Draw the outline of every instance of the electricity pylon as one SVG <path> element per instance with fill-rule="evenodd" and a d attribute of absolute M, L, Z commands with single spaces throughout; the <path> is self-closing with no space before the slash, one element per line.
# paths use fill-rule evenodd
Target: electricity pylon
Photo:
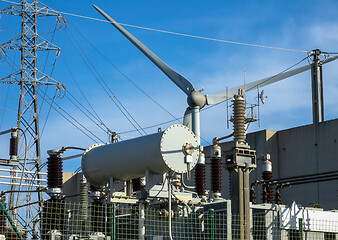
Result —
<path fill-rule="evenodd" d="M 56 51 L 56 56 L 59 55 L 60 49 L 52 43 L 38 35 L 38 18 L 43 17 L 52 16 L 57 17 L 57 24 L 65 24 L 63 17 L 56 11 L 51 9 L 37 0 L 29 1 L 23 0 L 1 10 L 0 13 L 17 16 L 21 16 L 21 31 L 20 35 L 0 45 L 0 49 L 3 54 L 7 55 L 7 50 L 17 50 L 21 52 L 21 63 L 16 65 L 19 69 L 15 72 L 1 79 L 0 82 L 10 84 L 18 85 L 20 89 L 20 94 L 17 119 L 18 149 L 17 159 L 13 159 L 4 165 L 11 166 L 10 196 L 8 200 L 10 214 L 15 222 L 20 228 L 29 229 L 36 218 L 38 218 L 42 205 L 43 196 L 42 195 L 43 182 L 45 181 L 42 176 L 39 122 L 39 108 L 38 110 L 39 87 L 43 85 L 56 85 L 56 90 L 60 90 L 60 84 L 45 74 L 38 70 L 37 64 L 39 52 L 52 50 Z"/>

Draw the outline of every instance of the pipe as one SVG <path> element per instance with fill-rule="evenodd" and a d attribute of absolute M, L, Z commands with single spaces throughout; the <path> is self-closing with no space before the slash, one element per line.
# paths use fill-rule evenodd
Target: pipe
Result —
<path fill-rule="evenodd" d="M 0 169 L 0 171 L 15 173 L 22 173 L 22 170 L 8 169 Z M 27 171 L 25 171 L 25 173 L 36 174 L 43 175 L 47 175 L 47 173 L 45 172 Z"/>
<path fill-rule="evenodd" d="M 80 181 L 80 197 L 81 211 L 80 209 L 82 225 L 83 230 L 86 230 L 88 225 L 88 185 L 85 177 L 83 175 L 82 178 Z"/>
<path fill-rule="evenodd" d="M 244 233 L 245 236 L 244 239 L 250 239 L 250 191 L 249 175 L 250 171 L 249 168 L 245 168 L 244 173 L 244 186 L 243 190 L 244 194 Z"/>
<path fill-rule="evenodd" d="M 112 240 L 116 240 L 116 204 L 114 203 L 112 204 L 113 208 L 112 210 L 113 212 L 112 227 L 112 231 L 111 238 Z"/>
<path fill-rule="evenodd" d="M 238 183 L 239 191 L 238 205 L 239 207 L 239 213 L 240 235 L 240 239 L 243 240 L 244 240 L 244 207 L 243 190 L 243 173 L 242 169 L 238 169 L 238 173 L 239 185 Z"/>
<path fill-rule="evenodd" d="M 17 228 L 12 219 L 8 213 L 3 203 L 4 202 L 0 202 L 0 208 L 5 214 L 8 220 L 16 233 L 18 238 L 21 240 L 23 240 L 23 238 Z"/>
<path fill-rule="evenodd" d="M 215 213 L 214 209 L 210 208 L 212 209 L 209 209 L 210 223 L 210 239 L 213 240 L 215 239 L 215 220 L 214 213 Z"/>
<path fill-rule="evenodd" d="M 251 185 L 256 185 L 256 186 L 260 184 L 269 183 L 278 182 L 288 180 L 292 181 L 294 179 L 306 178 L 315 177 L 323 175 L 328 175 L 338 173 L 338 171 L 329 171 L 331 172 L 326 172 L 322 173 L 312 174 L 297 176 L 290 177 L 284 178 L 275 179 L 266 181 L 262 180 L 258 181 L 256 181 Z"/>
<path fill-rule="evenodd" d="M 274 180 L 266 180 L 256 181 L 250 185 L 253 186 L 257 186 L 261 184 L 270 185 L 286 184 L 287 183 L 291 185 L 299 184 L 303 183 L 307 183 L 307 181 L 316 182 L 316 180 L 324 179 L 329 178 L 333 178 L 333 181 L 338 175 L 338 174 L 334 174 L 323 176 L 319 176 L 322 175 L 324 174 L 320 174 L 318 177 L 317 175 L 313 175 L 313 177 L 302 178 L 292 179 L 285 178 L 282 180 L 278 179 Z"/>
<path fill-rule="evenodd" d="M 220 141 L 222 141 L 223 140 L 231 137 L 234 136 L 234 132 L 229 135 L 221 137 L 215 137 L 213 140 L 213 145 L 216 145 L 220 143 Z"/>
<path fill-rule="evenodd" d="M 24 178 L 20 177 L 16 177 L 10 176 L 0 175 L 0 178 L 11 179 L 22 179 L 28 181 L 32 181 L 43 182 L 47 182 L 47 180 L 45 179 L 38 179 L 34 178 L 22 177 Z"/>
<path fill-rule="evenodd" d="M 140 201 L 139 204 L 139 225 L 138 223 L 139 231 L 139 240 L 145 240 L 145 212 L 144 205 L 145 205 L 143 201 Z"/>
<path fill-rule="evenodd" d="M 213 198 L 221 198 L 222 175 L 221 158 L 221 147 L 218 145 L 213 145 L 211 152 L 211 157 L 212 155 L 211 162 L 211 181 L 213 196 Z"/>
<path fill-rule="evenodd" d="M 172 195 L 171 190 L 171 182 L 169 178 L 169 175 L 168 178 L 168 202 L 169 218 L 169 236 L 170 240 L 173 240 L 172 233 L 172 226 L 171 226 L 172 224 L 171 219 L 172 221 L 171 217 L 172 213 L 171 212 L 171 200 L 172 202 L 171 193 Z"/>

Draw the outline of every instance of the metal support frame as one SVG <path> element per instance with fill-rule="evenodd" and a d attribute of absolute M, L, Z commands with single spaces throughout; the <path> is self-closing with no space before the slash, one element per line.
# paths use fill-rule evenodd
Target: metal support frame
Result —
<path fill-rule="evenodd" d="M 317 124 L 324 121 L 324 108 L 323 87 L 322 65 L 322 64 L 319 57 L 321 53 L 322 52 L 318 49 L 314 50 L 313 51 L 313 62 L 311 66 L 311 70 L 312 90 L 312 100 L 313 120 L 313 124 Z"/>
<path fill-rule="evenodd" d="M 21 61 L 19 70 L 1 79 L 0 83 L 14 84 L 20 86 L 20 95 L 18 108 L 17 129 L 23 129 L 19 136 L 19 151 L 18 156 L 19 164 L 16 166 L 10 163 L 7 166 L 13 166 L 11 185 L 12 192 L 9 199 L 9 208 L 12 209 L 9 213 L 15 223 L 22 227 L 28 227 L 33 224 L 34 220 L 32 217 L 38 217 L 41 209 L 43 197 L 41 190 L 35 195 L 30 194 L 26 195 L 20 195 L 20 190 L 24 190 L 35 186 L 38 188 L 42 187 L 41 182 L 42 177 L 41 173 L 41 160 L 40 137 L 39 122 L 38 99 L 38 85 L 56 85 L 59 90 L 59 83 L 41 72 L 37 69 L 38 51 L 56 50 L 60 52 L 58 47 L 39 36 L 37 31 L 38 17 L 54 16 L 61 17 L 59 13 L 48 8 L 47 6 L 40 4 L 38 0 L 34 0 L 30 2 L 22 0 L 20 4 L 16 3 L 0 11 L 1 14 L 15 15 L 21 17 L 21 34 L 18 36 L 0 45 L 0 49 L 4 50 L 8 49 L 21 51 Z M 39 206 L 33 206 L 26 209 L 26 212 L 19 216 L 15 209 L 19 206 L 37 200 L 40 202 Z M 33 181 L 28 179 L 39 179 Z M 26 135 L 26 140 L 22 136 Z M 59 20 L 58 23 L 63 23 Z"/>

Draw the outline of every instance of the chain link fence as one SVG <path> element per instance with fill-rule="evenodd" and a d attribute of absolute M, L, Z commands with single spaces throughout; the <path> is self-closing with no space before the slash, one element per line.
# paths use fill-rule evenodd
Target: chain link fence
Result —
<path fill-rule="evenodd" d="M 2 235 L 8 239 L 27 239 L 29 235 L 33 239 L 51 239 L 55 240 L 68 239 L 93 239 L 101 240 L 105 239 L 118 240 L 136 239 L 153 240 L 179 240 L 206 239 L 210 240 L 231 239 L 244 239 L 242 223 L 238 215 L 229 215 L 226 210 L 209 208 L 213 205 L 207 207 L 202 206 L 192 207 L 185 205 L 172 205 L 172 213 L 168 213 L 168 206 L 165 202 L 150 206 L 146 204 L 103 204 L 99 202 L 87 204 L 64 202 L 60 200 L 47 200 L 44 204 L 37 233 L 31 232 L 27 233 L 18 231 L 20 235 L 13 228 L 4 210 L 1 209 L 0 222 L 0 240 Z M 271 211 L 260 213 L 253 213 L 251 217 L 250 236 L 246 239 L 261 240 L 281 240 L 285 239 L 292 240 L 329 240 L 338 239 L 338 219 L 334 220 L 320 219 L 322 220 L 309 221 L 302 219 L 295 219 L 296 224 L 286 225 L 281 223 L 281 219 L 278 212 Z"/>

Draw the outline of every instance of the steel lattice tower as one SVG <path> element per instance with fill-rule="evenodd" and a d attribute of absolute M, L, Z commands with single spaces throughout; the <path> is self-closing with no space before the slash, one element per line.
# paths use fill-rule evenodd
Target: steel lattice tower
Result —
<path fill-rule="evenodd" d="M 41 189 L 42 182 L 41 169 L 41 160 L 40 137 L 39 127 L 38 90 L 39 86 L 44 85 L 54 85 L 59 89 L 59 83 L 37 69 L 38 52 L 43 51 L 55 50 L 59 54 L 59 48 L 53 44 L 39 36 L 37 31 L 38 17 L 57 16 L 57 23 L 62 24 L 63 20 L 59 13 L 38 2 L 37 0 L 30 2 L 23 0 L 20 3 L 14 4 L 0 11 L 0 13 L 18 16 L 21 16 L 21 31 L 20 35 L 0 45 L 1 50 L 4 52 L 8 49 L 21 51 L 21 62 L 19 66 L 19 70 L 1 79 L 0 82 L 5 83 L 19 85 L 20 89 L 20 94 L 18 110 L 17 123 L 19 142 L 19 149 L 17 161 L 12 161 L 7 164 L 12 166 L 11 179 L 11 193 L 9 201 L 9 207 L 12 218 L 16 221 L 18 226 L 25 228 L 29 228 L 38 214 L 43 199 L 42 192 L 34 193 L 19 193 L 23 191 Z M 26 204 L 25 211 L 16 211 L 17 208 Z M 30 205 L 33 202 L 36 202 L 40 204 Z"/>

